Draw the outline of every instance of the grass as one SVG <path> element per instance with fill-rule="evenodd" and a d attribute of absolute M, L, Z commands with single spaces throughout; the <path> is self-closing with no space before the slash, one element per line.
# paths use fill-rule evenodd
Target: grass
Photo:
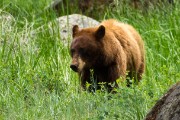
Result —
<path fill-rule="evenodd" d="M 134 85 L 130 88 L 127 88 L 124 83 L 120 83 L 119 94 L 110 95 L 107 93 L 98 91 L 94 94 L 79 90 L 79 80 L 77 75 L 69 69 L 69 65 L 71 60 L 68 46 L 64 46 L 57 31 L 60 29 L 55 26 L 53 27 L 54 31 L 49 31 L 47 25 L 49 21 L 55 19 L 55 14 L 51 11 L 43 11 L 44 7 L 48 5 L 52 0 L 41 0 L 41 2 L 36 0 L 28 0 L 24 1 L 18 0 L 14 1 L 4 0 L 0 4 L 0 16 L 5 15 L 9 15 L 13 18 L 11 22 L 6 19 L 0 19 L 0 104 L 0 119 L 14 119 L 21 120 L 28 119 L 49 120 L 53 119 L 72 120 L 82 120 L 86 119 L 91 120 L 110 120 L 114 119 L 125 120 L 142 120 L 155 103 L 169 88 L 173 84 L 180 80 L 180 41 L 179 43 L 180 35 L 180 15 L 179 2 L 173 7 L 170 6 L 165 9 L 154 9 L 145 14 L 138 10 L 134 10 L 127 6 L 118 5 L 111 9 L 110 8 L 97 20 L 101 21 L 102 19 L 115 18 L 121 21 L 126 22 L 135 26 L 142 36 L 145 42 L 146 50 L 146 72 L 142 80 L 139 85 Z M 35 35 L 31 33 L 43 24 L 47 30 L 37 32 Z M 65 15 L 69 12 L 67 10 L 61 13 Z"/>

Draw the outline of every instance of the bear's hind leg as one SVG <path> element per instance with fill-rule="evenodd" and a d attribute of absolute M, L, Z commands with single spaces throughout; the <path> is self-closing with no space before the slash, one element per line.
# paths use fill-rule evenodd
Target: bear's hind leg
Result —
<path fill-rule="evenodd" d="M 145 66 L 146 65 L 142 62 L 140 66 L 138 71 L 137 76 L 138 81 L 140 81 L 142 79 L 142 75 L 144 72 Z"/>

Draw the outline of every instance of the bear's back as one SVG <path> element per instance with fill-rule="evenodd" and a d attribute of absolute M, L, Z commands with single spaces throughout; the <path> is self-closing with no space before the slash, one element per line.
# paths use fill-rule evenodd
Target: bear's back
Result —
<path fill-rule="evenodd" d="M 108 19 L 110 20 L 106 20 L 101 23 L 101 24 L 105 26 L 107 31 L 112 33 L 120 42 L 123 47 L 128 47 L 130 43 L 131 44 L 137 43 L 141 51 L 141 54 L 143 58 L 144 56 L 144 43 L 140 35 L 135 29 L 135 28 L 128 24 L 124 23 L 118 21 L 113 19 Z"/>
<path fill-rule="evenodd" d="M 111 19 L 109 20 L 104 21 L 100 24 L 104 26 L 105 26 L 106 30 L 105 39 L 106 40 L 110 42 L 111 40 L 111 42 L 116 41 L 118 40 L 123 48 L 126 49 L 128 49 L 129 45 L 132 44 L 137 44 L 137 41 L 136 41 L 134 36 L 132 32 L 133 30 L 133 29 L 130 25 L 123 23 L 117 21 L 113 19 Z"/>
<path fill-rule="evenodd" d="M 127 60 L 127 69 L 131 70 L 131 67 L 135 68 L 135 70 L 138 70 L 142 61 L 144 64 L 144 44 L 142 40 L 140 35 L 139 34 L 135 29 L 135 28 L 130 25 L 129 25 L 125 23 L 119 22 L 113 19 L 112 19 L 101 22 L 103 23 L 101 24 L 104 25 L 106 29 L 106 33 L 107 33 L 105 37 L 107 41 L 112 42 L 119 41 L 120 45 L 120 47 L 122 46 L 124 52 L 125 52 Z M 117 42 L 116 43 L 117 45 Z"/>

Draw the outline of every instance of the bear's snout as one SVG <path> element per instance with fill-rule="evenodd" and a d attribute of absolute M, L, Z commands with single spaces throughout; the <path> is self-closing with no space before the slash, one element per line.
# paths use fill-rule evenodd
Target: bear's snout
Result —
<path fill-rule="evenodd" d="M 78 72 L 78 68 L 77 65 L 73 64 L 71 64 L 70 67 L 73 71 Z"/>

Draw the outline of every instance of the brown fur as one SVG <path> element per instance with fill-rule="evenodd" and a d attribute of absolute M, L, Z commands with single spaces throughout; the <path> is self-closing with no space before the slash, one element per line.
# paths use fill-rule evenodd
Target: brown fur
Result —
<path fill-rule="evenodd" d="M 76 26 L 73 27 L 73 40 L 70 47 L 71 51 L 72 60 L 71 67 L 74 71 L 78 72 L 81 79 L 81 85 L 85 88 L 86 81 L 87 82 L 91 83 L 90 74 L 90 69 L 93 69 L 94 73 L 94 77 L 97 81 L 97 83 L 102 82 L 111 83 L 115 82 L 115 86 L 117 86 L 116 81 L 119 77 L 126 78 L 126 72 L 129 71 L 129 76 L 131 79 L 134 78 L 140 80 L 144 71 L 145 62 L 144 59 L 144 45 L 140 35 L 138 33 L 133 27 L 127 24 L 122 23 L 112 19 L 101 22 L 100 26 L 90 28 L 80 29 Z M 111 86 L 107 85 L 109 90 L 112 90 Z"/>

